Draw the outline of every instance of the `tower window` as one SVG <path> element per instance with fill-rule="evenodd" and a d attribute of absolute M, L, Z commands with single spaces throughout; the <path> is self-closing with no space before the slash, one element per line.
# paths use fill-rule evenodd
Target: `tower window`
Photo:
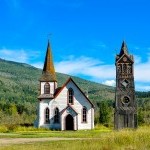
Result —
<path fill-rule="evenodd" d="M 50 84 L 49 83 L 45 83 L 44 88 L 44 94 L 50 94 Z"/>
<path fill-rule="evenodd" d="M 118 65 L 117 69 L 118 71 L 118 73 L 122 73 L 122 69 L 121 65 Z"/>
<path fill-rule="evenodd" d="M 54 112 L 55 116 L 54 114 L 54 123 L 59 123 L 59 109 L 57 107 Z"/>
<path fill-rule="evenodd" d="M 123 73 L 126 73 L 127 71 L 127 65 L 125 64 L 123 64 Z"/>
<path fill-rule="evenodd" d="M 130 75 L 132 72 L 132 66 L 130 65 L 128 65 L 128 70 L 127 71 Z"/>
<path fill-rule="evenodd" d="M 45 123 L 48 124 L 49 122 L 49 111 L 50 113 L 49 108 L 46 108 L 45 111 Z"/>
<path fill-rule="evenodd" d="M 72 88 L 71 87 L 68 91 L 68 102 L 69 104 L 73 104 L 73 100 L 74 92 Z"/>
<path fill-rule="evenodd" d="M 130 98 L 126 96 L 125 95 L 122 99 L 122 104 L 123 102 L 124 106 L 128 106 L 130 102 Z"/>
<path fill-rule="evenodd" d="M 87 111 L 86 107 L 83 107 L 82 112 L 82 122 L 86 123 L 87 121 Z"/>

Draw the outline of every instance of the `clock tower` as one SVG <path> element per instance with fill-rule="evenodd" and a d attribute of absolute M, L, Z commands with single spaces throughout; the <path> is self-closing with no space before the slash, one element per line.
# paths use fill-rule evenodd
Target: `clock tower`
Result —
<path fill-rule="evenodd" d="M 134 59 L 132 54 L 131 56 L 128 52 L 128 50 L 125 42 L 123 41 L 119 56 L 118 54 L 117 56 L 116 54 L 116 64 L 115 62 L 116 68 L 116 84 L 115 103 L 114 124 L 115 129 L 130 128 L 136 128 L 137 126 L 137 106 L 135 96 L 134 76 Z"/>

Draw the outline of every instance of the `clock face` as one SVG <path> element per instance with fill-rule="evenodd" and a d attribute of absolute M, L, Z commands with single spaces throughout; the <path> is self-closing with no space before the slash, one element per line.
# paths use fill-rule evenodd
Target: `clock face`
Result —
<path fill-rule="evenodd" d="M 124 56 L 123 61 L 126 62 L 127 60 L 126 56 L 125 58 Z"/>
<path fill-rule="evenodd" d="M 130 101 L 129 97 L 125 96 L 125 98 L 124 96 L 122 101 L 124 104 L 128 104 Z"/>

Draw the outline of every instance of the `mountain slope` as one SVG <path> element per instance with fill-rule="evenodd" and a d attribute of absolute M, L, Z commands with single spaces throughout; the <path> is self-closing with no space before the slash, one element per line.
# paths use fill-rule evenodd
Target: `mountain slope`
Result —
<path fill-rule="evenodd" d="M 39 84 L 38 80 L 40 77 L 42 72 L 41 70 L 27 64 L 8 61 L 1 59 L 0 60 L 0 99 L 6 100 L 7 101 L 16 103 L 29 102 L 33 103 L 37 101 L 38 90 Z M 114 89 L 115 88 L 104 85 L 89 81 L 77 77 L 73 77 L 73 78 L 78 85 L 83 91 L 87 91 L 87 87 L 88 87 L 89 97 L 94 102 L 107 99 L 114 100 Z M 57 72 L 58 86 L 62 86 L 66 81 L 68 79 L 69 75 L 58 73 Z"/>

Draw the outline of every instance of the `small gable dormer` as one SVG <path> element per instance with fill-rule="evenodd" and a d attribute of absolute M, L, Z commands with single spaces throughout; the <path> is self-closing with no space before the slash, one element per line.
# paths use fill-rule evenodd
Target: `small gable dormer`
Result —
<path fill-rule="evenodd" d="M 123 41 L 119 55 L 116 56 L 116 63 L 120 63 L 121 62 L 122 63 L 123 62 L 127 63 L 125 62 L 129 62 L 133 63 L 134 59 L 133 61 L 133 55 L 130 55 L 128 51 L 127 45 L 126 45 L 125 41 Z"/>
<path fill-rule="evenodd" d="M 119 76 L 121 75 L 123 77 L 129 77 L 133 75 L 133 66 L 134 62 L 133 55 L 131 55 L 129 54 L 127 46 L 125 42 L 123 41 L 119 55 L 116 56 L 116 65 L 117 71 L 116 69 L 117 77 L 119 74 Z"/>
<path fill-rule="evenodd" d="M 54 96 L 55 91 L 57 87 L 57 82 L 55 70 L 53 63 L 52 54 L 49 41 L 48 42 L 47 51 L 46 53 L 44 65 L 42 73 L 42 75 L 39 81 L 40 81 L 40 98 L 53 98 Z M 42 94 L 43 96 L 43 97 L 41 96 Z"/>

